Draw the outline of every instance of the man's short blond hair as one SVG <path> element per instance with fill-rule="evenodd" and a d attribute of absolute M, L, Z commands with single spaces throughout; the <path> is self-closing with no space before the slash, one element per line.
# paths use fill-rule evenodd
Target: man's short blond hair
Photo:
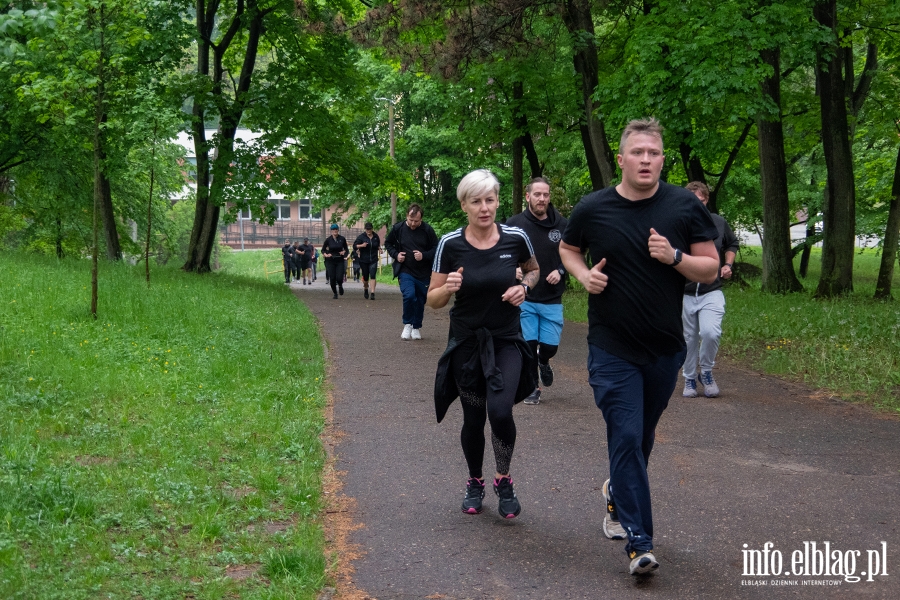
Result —
<path fill-rule="evenodd" d="M 480 169 L 471 172 L 464 176 L 457 187 L 457 197 L 460 202 L 464 202 L 468 198 L 474 196 L 481 196 L 491 191 L 498 195 L 500 185 L 498 179 L 488 169 Z"/>
<path fill-rule="evenodd" d="M 643 119 L 636 119 L 629 122 L 623 131 L 620 139 L 619 154 L 625 146 L 627 138 L 634 134 L 642 134 L 653 135 L 659 138 L 662 143 L 663 137 L 663 127 L 655 117 L 651 117 Z"/>

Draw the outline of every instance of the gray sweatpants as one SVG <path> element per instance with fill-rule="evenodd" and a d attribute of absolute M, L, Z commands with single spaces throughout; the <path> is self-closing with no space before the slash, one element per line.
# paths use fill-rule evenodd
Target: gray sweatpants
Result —
<path fill-rule="evenodd" d="M 698 358 L 700 371 L 710 371 L 714 366 L 722 331 L 721 323 L 725 313 L 725 298 L 722 290 L 716 290 L 700 296 L 684 295 L 682 318 L 687 353 L 683 368 L 683 376 L 687 379 L 696 379 L 698 374 Z"/>

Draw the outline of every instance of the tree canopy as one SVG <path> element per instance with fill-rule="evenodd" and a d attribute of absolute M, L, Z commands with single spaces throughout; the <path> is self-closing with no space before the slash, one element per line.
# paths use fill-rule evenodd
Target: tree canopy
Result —
<path fill-rule="evenodd" d="M 390 194 L 422 204 L 440 232 L 457 226 L 462 220 L 455 199 L 455 184 L 469 169 L 490 168 L 501 178 L 501 217 L 522 210 L 522 186 L 536 174 L 551 180 L 554 201 L 565 213 L 589 190 L 616 183 L 614 159 L 620 129 L 631 119 L 654 115 L 666 126 L 664 178 L 676 185 L 699 179 L 711 187 L 710 209 L 744 230 L 763 234 L 764 288 L 777 294 L 799 289 L 791 258 L 819 241 L 825 243 L 820 297 L 851 291 L 855 236 L 880 239 L 890 266 L 896 259 L 900 99 L 897 68 L 900 7 L 892 1 L 646 0 L 642 2 L 501 0 L 475 2 L 299 0 L 61 0 L 53 2 L 7 1 L 0 11 L 0 192 L 6 196 L 0 216 L 3 241 L 61 254 L 90 251 L 90 215 L 96 204 L 104 233 L 99 243 L 110 259 L 135 252 L 146 237 L 163 257 L 164 240 L 184 239 L 185 269 L 206 272 L 219 225 L 246 207 L 266 221 L 269 190 L 315 199 L 317 208 L 328 206 L 383 224 L 390 222 Z M 187 219 L 167 202 L 183 184 L 182 170 L 167 144 L 179 129 L 192 133 L 195 145 L 197 190 L 189 234 L 175 232 Z M 808 238 L 791 241 L 788 226 L 808 216 Z M 250 145 L 234 139 L 238 125 L 263 133 Z M 389 158 L 388 104 L 395 115 L 396 153 Z"/>

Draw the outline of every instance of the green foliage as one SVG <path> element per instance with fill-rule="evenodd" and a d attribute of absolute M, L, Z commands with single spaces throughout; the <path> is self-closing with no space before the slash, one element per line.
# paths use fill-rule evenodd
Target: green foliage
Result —
<path fill-rule="evenodd" d="M 292 597 L 312 599 L 324 580 L 323 539 L 318 517 L 321 506 L 319 473 L 326 458 L 318 438 L 322 430 L 324 359 L 313 318 L 279 281 L 265 282 L 261 268 L 236 276 L 230 268 L 199 280 L 172 268 L 158 269 L 150 288 L 142 281 L 142 270 L 124 265 L 100 265 L 108 303 L 101 298 L 102 321 L 92 320 L 86 309 L 88 261 L 2 253 L 0 267 L 5 293 L 0 312 L 0 473 L 0 596 L 5 598 L 186 597 Z M 247 574 L 246 580 L 226 576 L 234 570 Z M 281 325 L 287 317 L 299 327 L 287 329 Z"/>
<path fill-rule="evenodd" d="M 181 55 L 178 47 L 187 41 L 179 3 L 71 0 L 55 3 L 28 20 L 28 11 L 22 13 L 22 43 L 15 46 L 15 61 L 0 62 L 0 70 L 9 73 L 9 102 L 19 137 L 32 142 L 14 147 L 9 159 L 15 211 L 24 219 L 15 236 L 6 239 L 21 246 L 59 255 L 81 255 L 89 251 L 93 192 L 92 142 L 97 94 L 102 94 L 105 119 L 101 127 L 103 154 L 101 168 L 110 182 L 119 235 L 128 254 L 137 255 L 144 249 L 139 240 L 146 235 L 149 202 L 158 221 L 163 221 L 170 206 L 168 199 L 184 185 L 175 160 L 181 149 L 165 141 L 174 137 L 181 125 L 180 98 L 171 91 L 179 79 L 174 70 Z M 153 199 L 150 195 L 150 171 L 154 174 Z M 106 69 L 98 75 L 100 57 Z M 138 236 L 133 242 L 131 221 Z M 38 18 L 49 17 L 52 27 Z"/>

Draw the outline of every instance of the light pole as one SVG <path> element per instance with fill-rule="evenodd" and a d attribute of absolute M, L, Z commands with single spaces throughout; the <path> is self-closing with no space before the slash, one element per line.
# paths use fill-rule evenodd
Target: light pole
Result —
<path fill-rule="evenodd" d="M 392 162 L 395 158 L 395 148 L 394 125 L 394 101 L 387 98 L 377 97 L 376 100 L 380 100 L 388 102 L 389 120 L 389 140 L 390 138 L 389 152 Z M 391 191 L 391 225 L 393 226 L 397 221 L 397 196 L 396 191 Z"/>

